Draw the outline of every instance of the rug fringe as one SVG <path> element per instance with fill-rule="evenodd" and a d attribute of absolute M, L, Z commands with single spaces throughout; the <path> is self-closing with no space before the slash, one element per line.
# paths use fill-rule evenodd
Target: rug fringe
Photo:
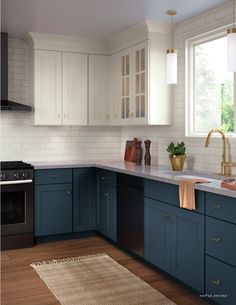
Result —
<path fill-rule="evenodd" d="M 105 253 L 100 253 L 102 254 L 91 255 L 75 257 L 68 258 L 62 259 L 54 259 L 46 261 L 36 262 L 34 262 L 29 266 L 36 267 L 44 265 L 55 264 L 69 262 L 78 261 L 88 259 L 98 259 L 96 258 L 110 257 Z"/>

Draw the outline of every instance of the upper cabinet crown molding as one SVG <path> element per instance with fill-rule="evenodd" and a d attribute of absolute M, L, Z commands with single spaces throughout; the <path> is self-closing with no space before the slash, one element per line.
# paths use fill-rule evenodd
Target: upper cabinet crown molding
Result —
<path fill-rule="evenodd" d="M 118 33 L 109 38 L 108 43 L 109 41 L 109 50 L 110 54 L 111 54 L 115 53 L 139 43 L 153 38 L 153 34 L 158 34 L 156 33 L 162 34 L 169 35 L 171 31 L 171 29 L 170 24 L 149 20 L 142 20 L 144 21 L 138 23 L 133 26 Z"/>
<path fill-rule="evenodd" d="M 76 37 L 60 35 L 56 35 L 44 33 L 29 32 L 25 35 L 25 39 L 27 43 L 31 45 L 35 49 L 39 49 L 59 51 L 70 52 L 84 53 L 91 54 L 108 54 L 108 45 L 106 41 L 101 39 L 81 37 Z"/>

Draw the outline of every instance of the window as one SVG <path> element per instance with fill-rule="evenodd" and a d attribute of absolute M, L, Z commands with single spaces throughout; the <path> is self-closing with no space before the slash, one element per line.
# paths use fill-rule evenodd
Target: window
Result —
<path fill-rule="evenodd" d="M 227 40 L 225 31 L 214 35 L 194 38 L 187 41 L 186 50 L 187 54 L 186 75 L 186 135 L 193 136 L 204 135 L 214 128 L 220 128 L 225 132 L 233 135 L 236 131 L 236 84 L 235 73 L 227 72 Z"/>

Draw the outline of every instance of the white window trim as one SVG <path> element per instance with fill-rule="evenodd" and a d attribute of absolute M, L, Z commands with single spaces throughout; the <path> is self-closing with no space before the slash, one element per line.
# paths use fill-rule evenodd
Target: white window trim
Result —
<path fill-rule="evenodd" d="M 185 136 L 194 138 L 199 137 L 206 137 L 209 132 L 202 133 L 198 133 L 194 132 L 194 104 L 195 106 L 194 99 L 194 84 L 193 79 L 195 74 L 194 67 L 195 67 L 194 62 L 195 55 L 193 54 L 194 50 L 194 46 L 207 42 L 212 41 L 212 40 L 226 36 L 226 32 L 229 25 L 219 28 L 219 29 L 195 36 L 190 38 L 185 41 Z M 235 132 L 231 133 L 226 133 L 228 138 L 236 138 L 236 73 L 234 73 L 234 112 Z"/>

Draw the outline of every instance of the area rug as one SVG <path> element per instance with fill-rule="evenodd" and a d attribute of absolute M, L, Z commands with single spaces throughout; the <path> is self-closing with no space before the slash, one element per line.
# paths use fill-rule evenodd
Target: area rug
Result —
<path fill-rule="evenodd" d="M 172 305 L 176 304 L 125 268 L 111 258 L 106 254 L 95 255 L 39 262 L 32 263 L 31 265 L 36 271 L 62 305 Z"/>

